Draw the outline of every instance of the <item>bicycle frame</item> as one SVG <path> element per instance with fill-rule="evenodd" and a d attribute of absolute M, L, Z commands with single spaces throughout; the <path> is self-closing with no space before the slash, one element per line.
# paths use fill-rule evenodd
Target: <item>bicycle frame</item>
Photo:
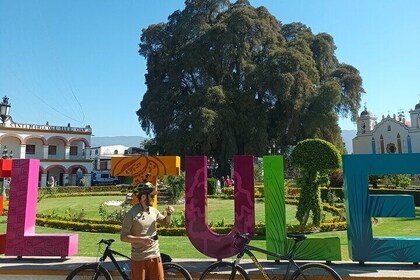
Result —
<path fill-rule="evenodd" d="M 267 273 L 252 251 L 260 252 L 268 256 L 271 256 L 277 259 L 287 260 L 288 262 L 286 273 L 283 279 L 289 279 L 289 274 L 292 267 L 299 271 L 301 271 L 300 267 L 297 265 L 292 256 L 282 255 L 265 250 L 248 244 L 246 244 L 243 250 L 238 254 L 233 266 L 233 270 L 229 279 L 233 279 L 236 272 L 236 267 L 239 263 L 244 254 L 248 255 L 263 276 L 265 280 L 271 280 L 270 276 Z M 296 247 L 296 243 L 291 251 L 294 252 Z"/>
<path fill-rule="evenodd" d="M 129 280 L 129 275 L 126 274 L 122 269 L 115 258 L 114 255 L 117 255 L 125 258 L 130 261 L 131 261 L 131 258 L 125 255 L 113 250 L 108 247 L 110 247 L 108 244 L 103 254 L 100 258 L 98 263 L 98 267 L 102 265 L 108 257 L 109 257 L 111 261 L 120 274 L 124 280 Z"/>

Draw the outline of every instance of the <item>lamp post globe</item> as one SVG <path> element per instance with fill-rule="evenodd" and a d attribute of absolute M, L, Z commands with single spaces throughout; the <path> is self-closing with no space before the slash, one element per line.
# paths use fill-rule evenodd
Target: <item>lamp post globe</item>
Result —
<path fill-rule="evenodd" d="M 11 104 L 9 104 L 9 98 L 6 96 L 4 96 L 2 102 L 0 104 L 0 117 L 2 121 L 3 125 L 9 117 L 9 115 Z"/>

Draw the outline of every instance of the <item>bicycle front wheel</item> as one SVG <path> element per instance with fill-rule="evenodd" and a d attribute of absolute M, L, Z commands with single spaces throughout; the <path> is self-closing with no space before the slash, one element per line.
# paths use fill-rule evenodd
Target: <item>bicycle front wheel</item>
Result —
<path fill-rule="evenodd" d="M 91 279 L 98 280 L 112 280 L 112 278 L 109 272 L 104 267 L 100 266 L 98 268 L 98 264 L 94 263 L 92 264 L 83 265 L 75 269 L 67 276 L 66 280 L 93 280 Z"/>
<path fill-rule="evenodd" d="M 178 264 L 169 262 L 170 263 L 163 263 L 164 275 L 164 279 L 167 280 L 193 280 L 193 279 L 190 274 L 185 268 Z"/>
<path fill-rule="evenodd" d="M 233 270 L 233 263 L 225 262 L 218 262 L 211 264 L 202 274 L 199 280 L 212 279 L 227 279 L 244 280 L 248 280 L 250 279 L 247 273 L 241 266 L 237 265 L 236 268 L 236 274 L 235 272 L 234 278 L 230 278 L 231 275 Z"/>
<path fill-rule="evenodd" d="M 300 272 L 299 270 L 294 272 L 291 279 L 296 280 L 340 280 L 342 279 L 338 273 L 335 270 L 328 266 L 323 264 L 317 263 L 307 263 L 309 264 L 305 264 L 300 267 Z"/>

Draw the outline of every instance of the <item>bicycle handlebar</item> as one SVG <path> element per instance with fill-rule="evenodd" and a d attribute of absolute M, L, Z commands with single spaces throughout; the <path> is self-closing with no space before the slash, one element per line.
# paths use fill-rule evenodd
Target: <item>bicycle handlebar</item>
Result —
<path fill-rule="evenodd" d="M 100 244 L 105 244 L 109 246 L 115 241 L 114 239 L 110 239 L 106 240 L 107 239 L 102 239 L 97 243 Z"/>
<path fill-rule="evenodd" d="M 242 250 L 251 240 L 251 234 L 249 233 L 237 233 L 236 236 L 234 243 L 234 247 Z"/>
<path fill-rule="evenodd" d="M 250 234 L 248 233 L 237 233 L 236 237 L 239 238 L 247 240 L 250 240 Z"/>

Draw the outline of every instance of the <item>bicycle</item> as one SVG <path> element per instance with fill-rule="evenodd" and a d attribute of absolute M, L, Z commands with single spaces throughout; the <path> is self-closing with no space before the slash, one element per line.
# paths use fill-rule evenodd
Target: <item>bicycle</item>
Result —
<path fill-rule="evenodd" d="M 83 265 L 78 267 L 69 273 L 69 274 L 65 280 L 87 279 L 100 280 L 102 279 L 109 280 L 113 279 L 110 272 L 104 265 L 105 260 L 109 258 L 121 276 L 123 280 L 130 280 L 130 272 L 129 270 L 131 258 L 125 255 L 111 249 L 111 245 L 115 240 L 111 239 L 105 240 L 103 239 L 98 243 L 99 247 L 98 252 L 100 251 L 102 243 L 106 245 L 106 247 L 98 262 Z M 193 279 L 188 271 L 180 265 L 172 262 L 163 262 L 164 274 L 164 279 L 167 280 L 175 279 L 182 280 L 182 279 L 189 280 L 193 280 Z M 122 257 L 126 260 L 120 265 L 114 256 L 115 255 Z"/>
<path fill-rule="evenodd" d="M 223 274 L 231 280 L 236 279 L 242 279 L 249 280 L 250 278 L 246 270 L 238 264 L 245 254 L 250 257 L 250 258 L 262 275 L 264 279 L 269 280 L 280 279 L 280 277 L 275 276 L 271 278 L 252 252 L 253 251 L 260 252 L 273 257 L 278 260 L 284 260 L 288 261 L 286 272 L 282 279 L 288 280 L 313 279 L 321 280 L 324 279 L 331 279 L 340 280 L 342 279 L 338 273 L 332 268 L 324 264 L 318 263 L 307 263 L 300 266 L 295 262 L 293 258 L 299 243 L 307 238 L 305 234 L 288 234 L 288 237 L 293 239 L 294 241 L 292 248 L 285 255 L 277 254 L 248 244 L 251 240 L 248 234 L 242 234 L 238 233 L 235 240 L 234 245 L 237 248 L 242 248 L 240 252 L 237 254 L 236 259 L 232 262 L 219 261 L 210 265 L 201 275 L 200 280 L 213 279 L 211 275 L 217 275 L 221 278 Z M 239 246 L 237 240 L 241 241 Z"/>

